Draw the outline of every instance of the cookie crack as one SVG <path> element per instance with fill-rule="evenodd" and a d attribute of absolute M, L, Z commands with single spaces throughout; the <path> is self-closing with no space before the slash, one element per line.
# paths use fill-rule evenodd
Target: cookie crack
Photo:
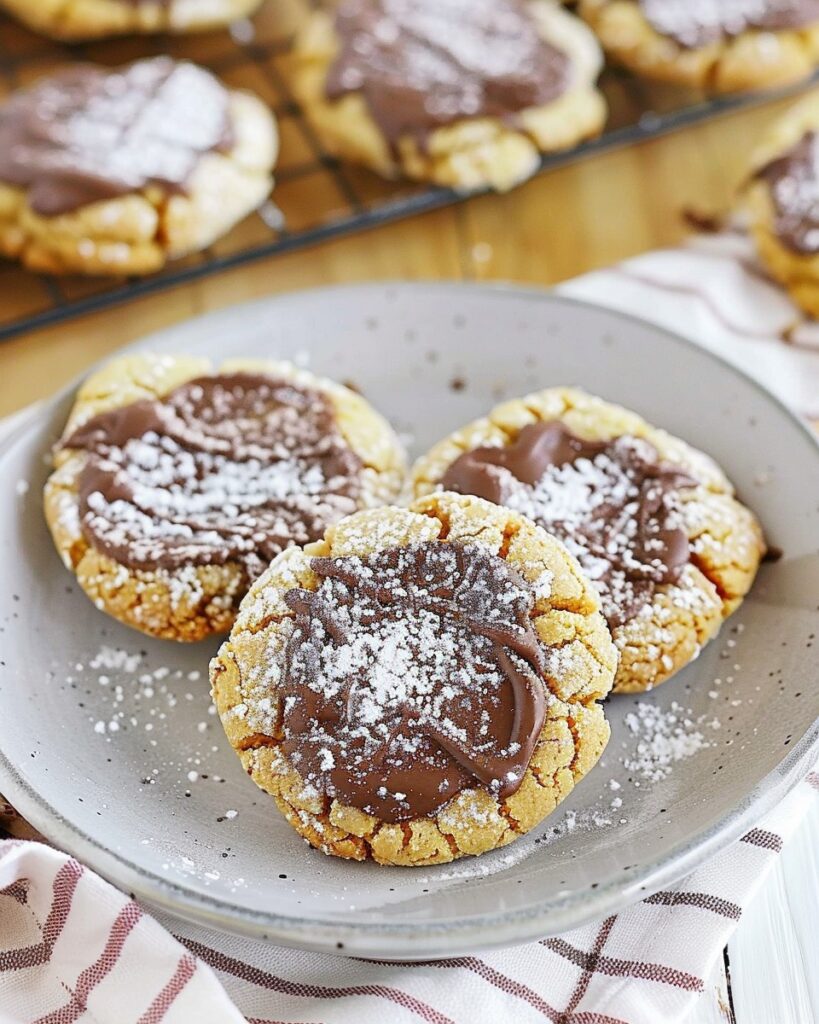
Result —
<path fill-rule="evenodd" d="M 505 802 L 500 804 L 498 809 L 500 814 L 507 822 L 511 831 L 514 832 L 517 836 L 524 834 L 521 830 L 521 826 L 519 820 L 514 817 Z"/>
<path fill-rule="evenodd" d="M 253 636 L 257 635 L 273 625 L 283 625 L 286 621 L 291 621 L 294 617 L 292 613 L 286 613 L 270 613 L 257 620 L 245 624 L 237 631 L 236 636 Z"/>
<path fill-rule="evenodd" d="M 261 733 L 256 733 L 242 739 L 238 740 L 236 746 L 239 751 L 246 752 L 267 748 L 276 747 L 280 745 L 281 739 Z"/>

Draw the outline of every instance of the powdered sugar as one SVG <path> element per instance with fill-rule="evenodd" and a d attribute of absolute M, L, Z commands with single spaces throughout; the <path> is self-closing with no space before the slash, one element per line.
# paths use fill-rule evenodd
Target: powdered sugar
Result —
<path fill-rule="evenodd" d="M 326 526 L 355 509 L 360 488 L 360 461 L 340 436 L 331 406 L 325 395 L 261 375 L 237 374 L 192 380 L 158 401 L 145 401 L 107 412 L 87 422 L 66 441 L 66 446 L 88 451 L 80 476 L 80 512 L 83 532 L 95 547 L 124 565 L 151 570 L 191 569 L 196 565 L 242 561 L 255 576 L 273 556 L 290 544 L 303 544 L 320 537 Z M 193 574 L 178 577 L 172 599 L 177 605 L 185 596 L 195 604 L 198 581 Z"/>
<path fill-rule="evenodd" d="M 287 671 L 283 674 L 285 751 L 302 776 L 322 789 L 342 786 L 346 778 L 364 786 L 365 805 L 405 803 L 405 787 L 396 783 L 412 770 L 415 786 L 428 787 L 432 811 L 476 776 L 496 791 L 513 792 L 519 784 L 543 717 L 544 685 L 532 672 L 540 673 L 544 654 L 530 624 L 535 599 L 530 586 L 500 558 L 477 546 L 430 544 L 391 549 L 366 558 L 315 559 L 312 566 L 322 580 L 316 592 L 293 591 L 287 599 L 298 615 L 287 651 Z M 520 736 L 512 729 L 517 702 L 523 730 Z"/>
<path fill-rule="evenodd" d="M 819 4 L 814 0 L 639 0 L 647 19 L 659 33 L 672 37 L 685 47 L 699 47 L 726 37 L 736 36 L 752 28 L 774 29 L 781 28 L 798 28 L 819 20 Z"/>
<path fill-rule="evenodd" d="M 437 126 L 481 115 L 500 116 L 548 103 L 565 91 L 572 75 L 567 55 L 542 39 L 525 3 L 518 0 L 343 0 L 337 11 L 336 29 L 341 39 L 341 53 L 331 68 L 326 85 L 331 98 L 361 89 L 377 122 L 387 137 L 395 140 L 403 134 L 422 135 Z"/>
<path fill-rule="evenodd" d="M 637 614 L 649 602 L 655 585 L 673 579 L 674 573 L 668 564 L 669 535 L 683 526 L 673 486 L 669 488 L 668 469 L 659 467 L 655 473 L 651 468 L 657 455 L 651 444 L 633 437 L 621 437 L 591 458 L 581 457 L 574 461 L 549 466 L 535 486 L 525 485 L 508 473 L 508 490 L 503 503 L 531 518 L 563 541 L 602 596 L 603 612 L 613 626 Z"/>
<path fill-rule="evenodd" d="M 76 209 L 78 196 L 103 199 L 155 184 L 177 189 L 185 186 L 204 153 L 225 147 L 231 140 L 227 92 L 211 73 L 192 64 L 161 57 L 140 61 L 118 71 L 77 65 L 42 81 L 29 92 L 21 92 L 8 103 L 5 121 L 0 120 L 0 175 L 4 180 L 29 187 L 29 202 L 36 211 L 48 216 Z"/>
<path fill-rule="evenodd" d="M 692 720 L 689 713 L 675 701 L 668 710 L 649 702 L 641 701 L 636 704 L 635 711 L 625 715 L 624 723 L 636 741 L 635 750 L 625 756 L 623 763 L 627 770 L 650 782 L 657 782 L 668 776 L 676 763 L 689 758 L 711 745 L 701 730 L 701 722 Z"/>
<path fill-rule="evenodd" d="M 65 684 L 73 690 L 85 691 L 90 695 L 88 721 L 94 734 L 109 743 L 131 743 L 129 737 L 136 733 L 144 737 L 146 755 L 159 746 L 158 732 L 164 738 L 173 716 L 181 711 L 181 706 L 190 706 L 199 717 L 196 728 L 197 743 L 177 759 L 157 764 L 149 754 L 144 785 L 153 785 L 159 773 L 173 772 L 182 787 L 201 778 L 216 781 L 220 777 L 206 768 L 210 755 L 218 750 L 209 735 L 215 710 L 210 702 L 208 688 L 202 681 L 190 688 L 189 672 L 163 664 L 151 666 L 146 653 L 103 644 L 87 662 L 77 662 L 65 676 Z"/>
<path fill-rule="evenodd" d="M 129 652 L 122 648 L 115 648 L 104 644 L 91 659 L 89 666 L 91 670 L 104 669 L 116 670 L 131 673 L 136 671 L 142 661 L 142 654 Z M 100 682 L 104 677 L 107 685 L 108 677 L 100 675 Z M 77 666 L 80 671 L 83 667 Z"/>

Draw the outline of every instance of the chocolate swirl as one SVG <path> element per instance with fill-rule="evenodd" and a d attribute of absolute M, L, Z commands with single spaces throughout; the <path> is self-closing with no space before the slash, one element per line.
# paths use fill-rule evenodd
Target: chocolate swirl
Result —
<path fill-rule="evenodd" d="M 159 399 L 144 400 L 94 416 L 63 442 L 63 447 L 88 452 L 79 479 L 79 511 L 83 535 L 94 548 L 129 568 L 152 570 L 240 562 L 250 578 L 257 576 L 273 557 L 290 544 L 306 544 L 321 537 L 329 525 L 356 509 L 361 487 L 361 461 L 340 436 L 331 403 L 322 393 L 262 375 L 238 373 L 194 379 Z"/>
<path fill-rule="evenodd" d="M 793 147 L 783 155 L 773 160 L 758 171 L 756 177 L 767 182 L 774 209 L 774 230 L 778 238 L 793 251 L 810 255 L 819 252 L 819 147 L 816 133 L 809 132 Z"/>
<path fill-rule="evenodd" d="M 638 0 L 647 20 L 657 32 L 672 39 L 684 48 L 700 48 L 738 35 L 749 30 L 775 30 L 798 29 L 819 21 L 819 0 Z"/>
<path fill-rule="evenodd" d="M 393 147 L 405 135 L 421 143 L 437 128 L 462 119 L 487 116 L 508 119 L 523 110 L 551 102 L 567 89 L 571 73 L 568 56 L 541 38 L 525 0 L 341 0 L 334 24 L 342 46 L 326 78 L 326 95 L 333 100 L 352 92 L 361 92 L 375 121 Z"/>
<path fill-rule="evenodd" d="M 656 449 L 645 440 L 624 436 L 611 441 L 586 441 L 573 434 L 561 421 L 530 423 L 508 447 L 483 447 L 463 454 L 447 469 L 441 484 L 447 490 L 476 495 L 521 512 L 563 541 L 600 592 L 604 613 L 611 628 L 624 624 L 649 604 L 657 586 L 677 582 L 691 554 L 687 535 L 681 524 L 677 506 L 678 490 L 695 486 L 697 482 L 676 467 L 660 462 Z"/>
<path fill-rule="evenodd" d="M 90 203 L 116 197 L 154 185 L 173 192 L 184 192 L 202 155 L 213 150 L 226 151 L 234 144 L 226 90 L 209 72 L 189 63 L 178 63 L 166 57 L 140 61 L 115 71 L 87 65 L 68 68 L 11 97 L 0 110 L 0 181 L 26 189 L 29 205 L 38 215 L 51 216 L 68 213 Z"/>
<path fill-rule="evenodd" d="M 364 558 L 315 558 L 311 564 L 321 583 L 316 591 L 293 590 L 285 598 L 295 613 L 295 625 L 287 647 L 282 698 L 284 751 L 304 780 L 329 796 L 393 823 L 433 814 L 462 789 L 482 786 L 501 799 L 518 790 L 543 725 L 547 700 L 543 679 L 544 653 L 532 626 L 533 588 L 501 558 L 477 546 L 426 543 L 384 550 Z"/>

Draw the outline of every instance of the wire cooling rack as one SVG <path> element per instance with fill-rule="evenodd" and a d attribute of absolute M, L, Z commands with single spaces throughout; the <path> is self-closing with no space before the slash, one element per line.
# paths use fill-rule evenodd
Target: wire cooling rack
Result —
<path fill-rule="evenodd" d="M 159 52 L 194 60 L 212 69 L 230 86 L 251 89 L 271 106 L 278 118 L 281 146 L 273 197 L 264 207 L 202 253 L 171 263 L 165 270 L 147 278 L 107 279 L 70 276 L 53 278 L 29 272 L 12 263 L 0 263 L 0 340 L 265 257 L 322 243 L 332 238 L 452 204 L 465 198 L 449 190 L 404 182 L 386 182 L 367 170 L 337 163 L 323 149 L 294 101 L 289 85 L 291 38 L 314 4 L 314 0 L 267 0 L 256 18 L 236 24 L 231 31 L 199 36 L 131 38 L 68 46 L 48 41 L 0 15 L 0 98 L 71 60 L 89 60 L 112 66 Z M 543 157 L 541 171 L 603 149 L 637 142 L 769 97 L 761 95 L 710 99 L 695 92 L 650 84 L 610 67 L 600 81 L 611 111 L 605 134 L 566 153 Z"/>

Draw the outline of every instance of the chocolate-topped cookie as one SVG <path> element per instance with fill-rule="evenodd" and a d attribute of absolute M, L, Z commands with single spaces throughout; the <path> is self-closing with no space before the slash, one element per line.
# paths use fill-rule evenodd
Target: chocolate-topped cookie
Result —
<path fill-rule="evenodd" d="M 121 621 L 153 635 L 188 641 L 228 629 L 247 587 L 283 549 L 321 539 L 329 525 L 360 508 L 392 499 L 401 487 L 403 462 L 400 446 L 387 424 L 363 399 L 347 389 L 281 363 L 230 364 L 215 372 L 205 360 L 145 355 L 118 359 L 84 383 L 55 454 L 55 470 L 45 487 L 46 516 L 59 551 L 92 601 Z"/>
<path fill-rule="evenodd" d="M 752 514 L 735 500 L 730 483 L 710 459 L 623 409 L 571 389 L 552 389 L 507 403 L 439 444 L 417 463 L 413 472 L 416 495 L 440 490 L 477 495 L 525 515 L 564 543 L 600 594 L 604 613 L 621 656 L 614 690 L 639 692 L 659 684 L 692 659 L 740 602 L 752 582 L 764 549 L 760 529 Z"/>
<path fill-rule="evenodd" d="M 520 516 L 477 498 L 443 495 L 417 501 L 409 510 L 389 507 L 355 514 L 330 528 L 322 542 L 285 551 L 252 586 L 230 636 L 211 665 L 212 690 L 229 739 L 257 784 L 272 794 L 290 823 L 315 847 L 340 856 L 399 865 L 442 863 L 504 845 L 535 826 L 595 764 L 609 736 L 599 701 L 610 689 L 617 659 L 594 592 L 562 545 Z"/>
<path fill-rule="evenodd" d="M 276 127 L 268 109 L 252 94 L 227 90 L 211 73 L 191 63 L 161 57 L 137 62 L 118 70 L 76 64 L 10 96 L 0 107 L 0 252 L 46 272 L 75 271 L 104 274 L 144 273 L 158 269 L 168 259 L 204 248 L 262 202 L 272 187 L 271 171 L 277 151 Z"/>
<path fill-rule="evenodd" d="M 750 218 L 750 229 L 762 261 L 773 276 L 784 285 L 796 303 L 812 316 L 819 317 L 819 100 L 811 94 L 793 107 L 777 121 L 754 153 L 744 195 Z"/>
<path fill-rule="evenodd" d="M 599 48 L 586 26 L 551 0 L 339 0 L 331 12 L 315 12 L 295 42 L 294 89 L 327 150 L 341 157 L 364 164 L 389 177 L 402 175 L 463 189 L 485 187 L 508 189 L 530 175 L 538 166 L 540 153 L 569 147 L 601 130 L 606 106 L 594 85 L 602 63 Z"/>
<path fill-rule="evenodd" d="M 809 76 L 819 62 L 819 0 L 580 0 L 580 11 L 594 29 L 607 52 L 634 71 L 648 77 L 723 92 L 749 90 L 784 84 Z"/>
<path fill-rule="evenodd" d="M 13 14 L 32 29 L 57 39 L 73 40 L 92 39 L 132 33 L 191 33 L 219 28 L 250 14 L 259 6 L 261 0 L 192 0 L 0 0 L 0 7 Z"/>

